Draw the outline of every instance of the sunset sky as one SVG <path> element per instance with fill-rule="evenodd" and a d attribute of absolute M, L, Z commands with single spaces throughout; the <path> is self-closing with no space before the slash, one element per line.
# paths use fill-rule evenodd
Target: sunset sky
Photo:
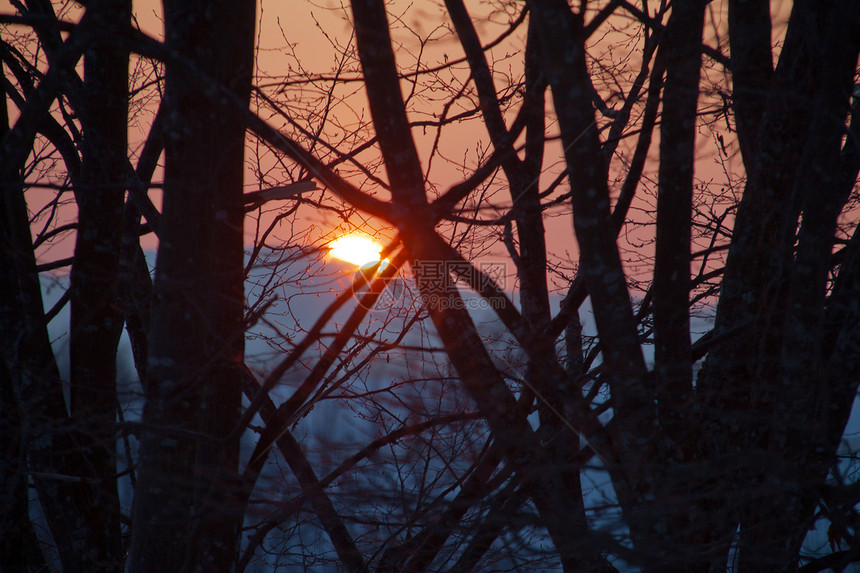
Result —
<path fill-rule="evenodd" d="M 258 4 L 257 86 L 300 126 L 319 135 L 319 141 L 299 139 L 319 157 L 331 159 L 326 143 L 348 153 L 369 138 L 369 113 L 356 59 L 351 52 L 352 30 L 348 10 L 332 0 L 318 2 L 261 0 Z M 440 1 L 387 2 L 399 67 L 407 73 L 461 59 L 463 54 Z M 431 197 L 463 179 L 490 151 L 489 139 L 480 119 L 447 126 L 440 134 L 433 128 L 417 128 L 413 131 L 427 178 L 427 191 Z M 303 206 L 273 236 L 286 243 L 320 247 L 341 235 L 356 229 L 385 243 L 394 236 L 390 229 L 356 211 L 346 220 L 325 208 L 338 206 L 330 192 L 321 189 L 304 195 L 316 204 Z M 468 77 L 468 65 L 462 63 L 434 74 L 409 75 L 401 84 L 413 121 L 434 120 L 444 112 L 452 86 L 460 86 Z M 740 164 L 733 138 L 721 120 L 714 123 L 714 130 L 699 130 L 696 181 L 712 190 L 724 187 L 730 173 L 737 179 Z M 246 191 L 255 191 L 308 176 L 248 136 Z M 550 256 L 567 275 L 577 255 L 568 202 L 562 200 L 544 216 Z M 638 60 L 623 58 L 623 50 L 636 54 L 636 45 L 620 43 L 626 33 L 636 31 L 622 19 L 615 21 L 615 28 L 596 35 L 589 54 L 602 65 L 614 59 L 616 77 L 631 79 L 637 70 Z M 488 53 L 496 73 L 496 88 L 504 95 L 505 82 L 516 82 L 522 73 L 523 27 Z M 484 45 L 502 34 L 516 13 L 512 5 L 504 6 L 473 2 L 467 3 Z M 140 91 L 132 102 L 132 113 L 138 114 L 130 128 L 131 154 L 139 153 L 157 104 L 152 86 Z M 639 260 L 650 253 L 650 229 L 628 225 L 618 240 L 631 271 L 635 276 Z M 160 1 L 134 0 L 135 19 L 142 30 L 156 38 L 163 38 Z M 478 219 L 495 219 L 510 207 L 510 197 L 499 178 L 492 189 L 495 195 L 483 195 Z M 260 218 L 252 212 L 245 222 L 248 246 L 273 217 L 294 205 L 292 200 L 267 203 Z M 718 66 L 711 66 L 702 84 L 701 108 L 715 112 L 721 103 L 715 91 L 727 80 Z M 726 23 L 722 4 L 712 5 L 708 25 L 710 44 L 726 52 Z M 540 186 L 544 190 L 564 167 L 558 143 L 549 143 Z M 365 191 L 386 198 L 385 190 L 354 168 L 342 164 L 337 168 Z M 641 189 L 636 207 L 647 213 L 652 205 L 656 161 L 645 170 L 650 189 Z M 295 129 L 257 100 L 256 111 L 273 125 L 295 135 Z M 505 259 L 507 255 L 497 238 L 494 246 L 464 253 L 467 257 Z M 133 86 L 143 86 L 152 76 L 152 65 L 132 57 L 131 68 L 139 72 Z M 67 240 L 41 252 L 43 261 L 71 255 L 71 244 Z M 458 99 L 448 111 L 449 116 L 468 109 L 475 97 Z M 377 165 L 378 154 L 373 148 L 356 156 L 363 165 Z M 615 193 L 625 170 L 624 159 L 615 157 L 611 172 L 616 175 Z M 563 195 L 568 189 L 566 182 L 544 199 L 545 204 Z M 774 6 L 778 13 L 787 15 L 789 1 Z M 549 138 L 557 136 L 551 115 L 547 127 Z M 722 136 L 729 155 L 721 153 L 716 135 Z M 156 187 L 150 193 L 156 205 L 160 205 L 160 190 Z M 478 229 L 484 236 L 501 231 L 499 227 Z M 145 249 L 158 246 L 154 236 L 144 240 Z M 776 43 L 785 27 L 778 24 L 774 29 Z M 617 86 L 595 84 L 603 94 Z M 549 274 L 561 288 L 567 279 Z M 650 152 L 655 155 L 659 145 L 656 136 Z M 75 19 L 78 15 L 70 11 L 65 19 Z M 511 123 L 515 107 L 505 117 Z M 157 172 L 153 181 L 159 183 L 163 176 Z M 374 173 L 385 179 L 383 168 Z M 628 152 L 623 141 L 618 151 Z M 729 193 L 739 193 L 741 189 L 725 189 Z"/>

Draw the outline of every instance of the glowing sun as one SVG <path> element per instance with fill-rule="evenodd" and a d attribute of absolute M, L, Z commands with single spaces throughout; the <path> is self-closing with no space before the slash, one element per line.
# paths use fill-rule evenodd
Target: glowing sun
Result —
<path fill-rule="evenodd" d="M 367 236 L 358 234 L 350 234 L 339 238 L 332 242 L 328 245 L 329 255 L 338 259 L 360 266 L 375 263 L 380 261 L 380 254 L 382 250 L 382 246 Z"/>

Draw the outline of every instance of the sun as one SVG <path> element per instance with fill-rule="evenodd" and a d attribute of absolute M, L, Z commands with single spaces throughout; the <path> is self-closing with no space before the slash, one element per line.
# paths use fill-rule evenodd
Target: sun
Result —
<path fill-rule="evenodd" d="M 328 244 L 329 255 L 336 258 L 353 264 L 358 266 L 362 266 L 378 262 L 380 261 L 380 254 L 382 250 L 382 246 L 366 235 L 352 233 L 339 238 Z"/>

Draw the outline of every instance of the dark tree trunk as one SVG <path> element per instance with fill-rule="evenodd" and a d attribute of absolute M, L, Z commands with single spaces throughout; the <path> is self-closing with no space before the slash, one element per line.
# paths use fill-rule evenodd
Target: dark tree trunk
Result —
<path fill-rule="evenodd" d="M 128 99 L 128 54 L 108 40 L 130 22 L 131 2 L 125 1 L 98 5 L 103 32 L 84 54 L 85 76 L 78 112 L 83 130 L 81 145 L 81 171 L 75 194 L 79 214 L 70 290 L 71 323 L 70 328 L 70 409 L 82 452 L 87 460 L 85 476 L 94 481 L 91 487 L 92 505 L 86 517 L 94 531 L 98 532 L 97 545 L 90 549 L 97 557 L 99 571 L 121 571 L 123 566 L 119 499 L 116 480 L 116 414 L 117 410 L 116 373 L 117 346 L 122 327 L 117 295 L 119 250 L 127 163 Z"/>
<path fill-rule="evenodd" d="M 3 135 L 3 152 L 0 156 L 0 211 L 3 217 L 0 233 L 3 295 L 0 299 L 0 345 L 11 380 L 14 398 L 20 421 L 19 438 L 27 461 L 26 468 L 33 481 L 64 571 L 71 572 L 100 571 L 110 559 L 104 552 L 103 534 L 90 518 L 93 512 L 93 489 L 89 483 L 86 460 L 77 446 L 77 429 L 69 418 L 60 375 L 48 335 L 26 201 L 23 191 L 22 172 L 38 130 L 50 134 L 55 126 L 47 112 L 62 85 L 76 78 L 70 71 L 88 43 L 89 34 L 98 23 L 99 14 L 88 10 L 74 32 L 63 43 L 58 32 L 49 26 L 37 29 L 51 64 L 48 72 L 36 88 L 27 93 L 27 102 L 13 128 Z M 47 24 L 53 16 L 50 4 L 33 2 L 27 6 Z M 78 173 L 76 159 L 64 150 L 72 183 L 76 185 Z"/>
<path fill-rule="evenodd" d="M 773 487 L 745 512 L 741 526 L 739 563 L 748 569 L 795 570 L 798 552 L 808 529 L 813 523 L 814 512 L 836 452 L 827 437 L 831 416 L 833 381 L 820 374 L 826 370 L 825 325 L 826 293 L 837 220 L 850 192 L 843 180 L 840 154 L 860 45 L 857 34 L 860 23 L 860 8 L 855 1 L 837 1 L 819 18 L 820 36 L 814 47 L 812 66 L 817 61 L 821 69 L 815 96 L 808 101 L 809 128 L 799 163 L 792 194 L 802 210 L 782 311 L 785 316 L 779 370 L 774 385 L 774 408 L 757 416 L 770 458 L 779 460 L 765 469 Z M 856 357 L 845 360 L 845 366 L 856 362 Z M 838 424 L 844 427 L 847 416 Z"/>
<path fill-rule="evenodd" d="M 754 159 L 761 121 L 766 109 L 767 97 L 773 72 L 773 55 L 771 41 L 770 0 L 730 0 L 728 14 L 731 57 L 732 91 L 734 98 L 735 121 L 743 159 L 747 165 L 751 165 Z"/>
<path fill-rule="evenodd" d="M 691 444 L 696 442 L 696 433 L 692 431 L 690 411 L 693 395 L 689 309 L 693 183 L 697 129 L 697 108 L 705 2 L 693 0 L 674 4 L 659 51 L 666 68 L 662 120 L 660 126 L 660 155 L 657 206 L 655 263 L 652 287 L 653 303 L 655 361 L 654 372 L 659 421 L 659 446 L 661 462 L 655 477 L 659 491 L 654 509 L 665 533 L 655 560 L 646 570 L 661 571 L 707 570 L 707 548 L 701 544 L 715 527 L 704 517 L 707 512 L 696 506 L 698 470 L 689 465 Z"/>
<path fill-rule="evenodd" d="M 167 44 L 172 53 L 181 54 L 185 65 L 174 63 L 167 65 L 164 137 L 166 158 L 164 202 L 150 332 L 144 421 L 148 430 L 141 438 L 140 474 L 136 493 L 130 561 L 131 571 L 228 571 L 235 563 L 243 505 L 239 503 L 238 436 L 227 439 L 239 418 L 244 337 L 243 314 L 243 220 L 244 126 L 234 115 L 216 105 L 211 87 L 202 82 L 197 70 L 230 89 L 237 98 L 248 102 L 253 59 L 254 2 L 169 2 L 165 3 Z"/>
<path fill-rule="evenodd" d="M 653 286 L 653 303 L 655 338 L 655 371 L 656 393 L 662 433 L 669 443 L 669 450 L 675 449 L 687 426 L 684 415 L 690 406 L 692 395 L 692 367 L 689 326 L 690 254 L 692 208 L 699 73 L 701 62 L 699 46 L 702 36 L 705 3 L 698 0 L 677 3 L 672 13 L 663 42 L 659 49 L 666 52 L 666 71 L 661 128 L 655 264 Z M 665 456 L 679 461 L 684 455 L 678 451 L 670 451 Z"/>
<path fill-rule="evenodd" d="M 831 403 L 822 350 L 826 284 L 836 218 L 848 194 L 836 183 L 848 96 L 857 59 L 856 34 L 855 2 L 797 2 L 793 7 L 788 31 L 778 65 L 771 79 L 762 50 L 749 44 L 753 36 L 764 36 L 763 23 L 743 20 L 737 15 L 753 7 L 734 6 L 732 35 L 746 35 L 732 40 L 733 51 L 748 50 L 738 54 L 735 99 L 737 122 L 748 178 L 736 219 L 717 311 L 715 334 L 734 333 L 711 351 L 696 387 L 705 424 L 704 456 L 715 466 L 732 459 L 732 470 L 711 474 L 723 498 L 710 504 L 728 520 L 723 541 L 724 555 L 739 522 L 739 561 L 741 569 L 779 571 L 797 568 L 797 556 L 836 446 L 828 446 L 820 418 L 831 419 L 816 403 Z M 769 87 L 763 104 L 763 88 Z"/>
<path fill-rule="evenodd" d="M 45 560 L 34 531 L 29 515 L 29 503 L 27 463 L 21 412 L 16 398 L 12 373 L 7 363 L 10 346 L 5 338 L 0 340 L 0 563 L 3 567 L 27 573 L 38 571 L 45 567 Z M 13 284 L 14 274 L 5 271 L 0 281 L 0 300 L 8 302 L 0 305 L 0 329 L 10 329 L 10 306 L 16 299 L 16 289 Z M 13 266 L 9 250 L 11 245 L 5 233 L 0 233 L 0 268 L 12 270 Z M 4 94 L 0 99 L 0 139 L 9 132 L 6 98 Z M 0 216 L 6 213 L 4 197 L 0 195 Z"/>

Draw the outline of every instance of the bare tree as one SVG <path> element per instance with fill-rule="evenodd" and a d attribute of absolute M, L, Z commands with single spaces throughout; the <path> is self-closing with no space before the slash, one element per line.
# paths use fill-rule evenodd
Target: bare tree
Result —
<path fill-rule="evenodd" d="M 781 6 L 764 1 L 584 2 L 541 0 L 413 5 L 356 0 L 316 20 L 332 67 L 313 70 L 296 44 L 282 45 L 278 69 L 267 68 L 254 4 L 165 2 L 163 43 L 134 28 L 129 3 L 87 2 L 85 7 L 32 1 L 2 15 L 4 80 L 0 305 L 2 452 L 2 566 L 15 570 L 244 570 L 277 566 L 382 571 L 562 570 L 566 571 L 839 570 L 860 559 L 854 451 L 842 443 L 860 378 L 857 211 L 859 6 L 854 0 L 796 1 L 781 24 Z M 382 262 L 358 270 L 325 262 L 326 243 L 353 229 L 383 242 Z M 116 363 L 124 324 L 141 387 L 137 399 L 122 390 Z M 69 288 L 53 308 L 42 308 L 43 281 L 60 267 L 69 267 Z M 68 377 L 48 329 L 70 305 Z M 71 258 L 46 260 L 45 247 L 75 240 Z M 135 153 L 126 138 L 129 124 L 146 125 L 148 136 Z M 158 242 L 154 281 L 141 242 L 153 233 Z M 560 246 L 554 237 L 560 217 L 572 227 L 576 241 Z M 151 183 L 163 154 L 163 185 Z"/>
<path fill-rule="evenodd" d="M 238 475 L 239 435 L 232 431 L 239 418 L 244 339 L 243 316 L 243 193 L 244 125 L 203 95 L 210 82 L 222 87 L 239 101 L 248 102 L 253 64 L 254 3 L 246 2 L 199 3 L 169 2 L 164 4 L 166 49 L 182 55 L 185 64 L 166 66 L 163 134 L 165 153 L 165 184 L 156 277 L 153 292 L 146 371 L 146 396 L 140 454 L 140 473 L 135 492 L 134 529 L 129 560 L 133 571 L 218 569 L 233 559 L 236 539 L 242 522 Z"/>

